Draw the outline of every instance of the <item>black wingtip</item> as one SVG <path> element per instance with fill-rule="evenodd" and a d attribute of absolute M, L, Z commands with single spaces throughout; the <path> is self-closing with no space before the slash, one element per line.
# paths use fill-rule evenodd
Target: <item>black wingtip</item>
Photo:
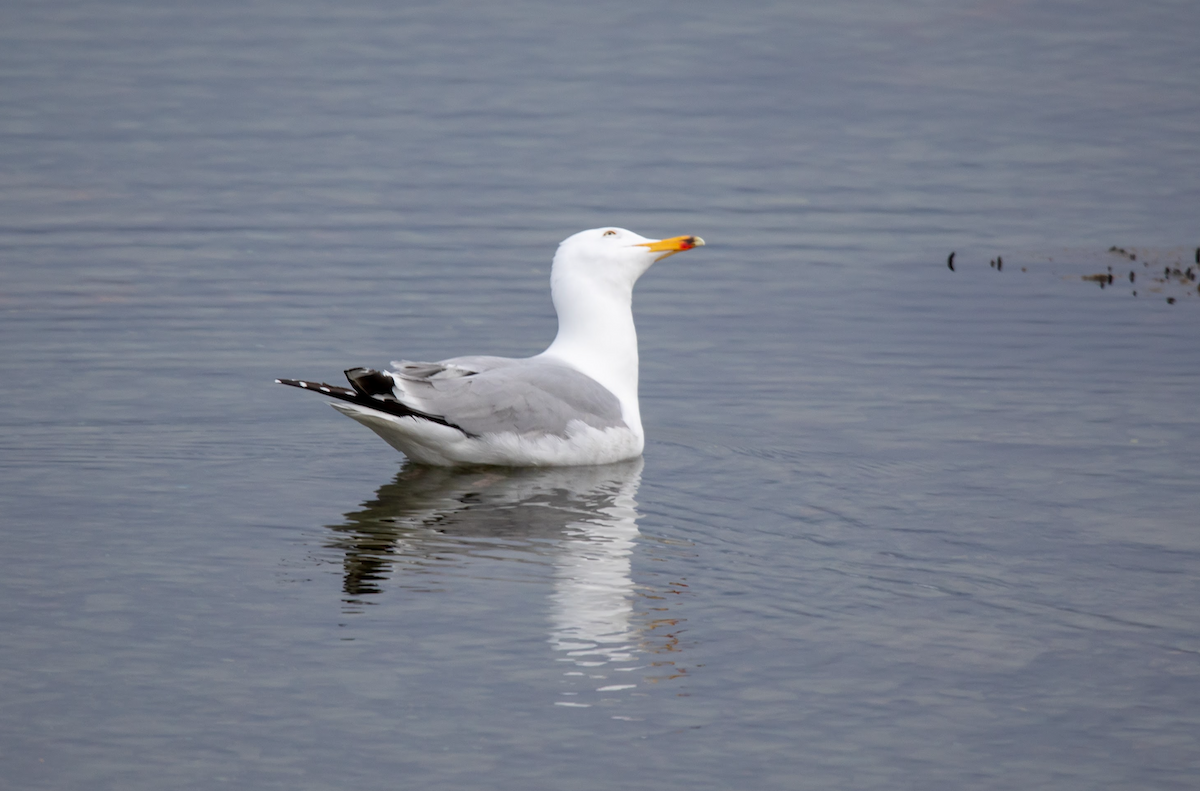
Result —
<path fill-rule="evenodd" d="M 349 369 L 346 373 L 356 390 L 312 381 L 277 378 L 274 382 L 319 393 L 398 417 L 416 417 L 436 423 L 458 430 L 468 437 L 478 436 L 449 421 L 444 416 L 434 415 L 412 409 L 396 400 L 392 392 L 392 383 L 390 377 L 372 369 Z M 365 389 L 381 381 L 387 381 L 387 389 L 375 396 Z M 364 379 L 369 383 L 359 389 Z M 359 376 L 360 371 L 365 373 Z"/>
<path fill-rule="evenodd" d="M 357 367 L 343 371 L 355 391 L 364 396 L 381 396 L 395 401 L 394 390 L 395 384 L 391 377 L 374 369 Z"/>
<path fill-rule="evenodd" d="M 347 388 L 331 385 L 321 382 L 313 382 L 304 380 L 300 380 L 277 378 L 275 382 L 281 384 L 314 391 L 346 400 L 354 400 L 358 396 L 354 391 Z"/>

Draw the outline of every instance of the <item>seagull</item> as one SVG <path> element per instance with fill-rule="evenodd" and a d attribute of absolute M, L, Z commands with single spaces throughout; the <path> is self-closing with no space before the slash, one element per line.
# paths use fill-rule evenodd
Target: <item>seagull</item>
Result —
<path fill-rule="evenodd" d="M 335 399 L 330 406 L 366 426 L 414 463 L 441 466 L 490 465 L 515 467 L 605 465 L 641 456 L 645 444 L 638 399 L 638 348 L 632 312 L 632 293 L 635 282 L 659 259 L 706 244 L 699 236 L 678 236 L 657 241 L 621 228 L 609 227 L 582 231 L 561 242 L 553 259 L 550 290 L 558 319 L 558 333 L 546 351 L 526 359 L 468 355 L 435 362 L 393 361 L 391 370 L 352 368 L 344 371 L 351 388 L 304 380 L 276 379 L 277 383 L 318 392 Z"/>

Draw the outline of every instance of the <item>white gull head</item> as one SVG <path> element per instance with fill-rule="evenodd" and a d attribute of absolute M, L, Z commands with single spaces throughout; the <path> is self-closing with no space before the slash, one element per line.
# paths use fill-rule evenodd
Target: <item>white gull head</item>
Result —
<path fill-rule="evenodd" d="M 641 442 L 644 437 L 638 401 L 638 347 L 632 312 L 632 292 L 635 283 L 655 262 L 681 251 L 704 245 L 704 240 L 696 236 L 683 236 L 660 240 L 649 239 L 625 229 L 610 227 L 585 230 L 561 242 L 554 258 L 551 276 L 552 297 L 560 326 L 555 340 L 541 356 L 555 359 L 573 367 L 600 383 L 620 400 L 624 421 Z"/>

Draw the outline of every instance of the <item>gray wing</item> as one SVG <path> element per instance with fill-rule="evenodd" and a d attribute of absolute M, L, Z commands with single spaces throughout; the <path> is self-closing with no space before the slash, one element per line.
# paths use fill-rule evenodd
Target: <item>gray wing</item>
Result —
<path fill-rule="evenodd" d="M 463 357 L 436 363 L 397 362 L 390 373 L 395 384 L 394 395 L 402 404 L 426 414 L 439 416 L 470 434 L 479 435 L 502 432 L 541 433 L 565 436 L 568 424 L 575 419 L 598 429 L 625 426 L 619 399 L 595 380 L 568 366 L 535 358 Z"/>

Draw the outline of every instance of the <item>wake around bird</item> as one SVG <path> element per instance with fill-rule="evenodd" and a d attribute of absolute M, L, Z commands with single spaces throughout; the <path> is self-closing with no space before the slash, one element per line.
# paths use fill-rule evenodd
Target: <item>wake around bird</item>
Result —
<path fill-rule="evenodd" d="M 415 463 L 433 465 L 572 466 L 610 463 L 638 457 L 645 446 L 638 400 L 638 348 L 632 312 L 633 285 L 657 260 L 706 244 L 697 235 L 654 240 L 617 227 L 585 230 L 562 241 L 553 259 L 550 289 L 559 324 L 556 338 L 543 353 L 525 359 L 467 355 L 432 363 L 394 360 L 392 371 L 353 367 L 345 372 L 351 388 L 294 379 L 276 379 L 278 383 L 318 392 L 336 399 L 330 406 L 368 427 Z"/>

